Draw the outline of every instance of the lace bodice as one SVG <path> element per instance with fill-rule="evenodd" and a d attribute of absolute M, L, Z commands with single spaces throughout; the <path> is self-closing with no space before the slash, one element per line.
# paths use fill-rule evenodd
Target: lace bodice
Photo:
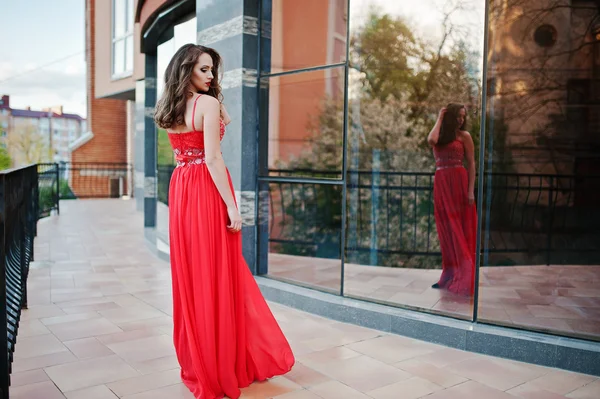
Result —
<path fill-rule="evenodd" d="M 168 133 L 169 140 L 173 150 L 177 164 L 177 167 L 180 167 L 192 164 L 205 164 L 204 133 L 201 131 L 189 131 L 191 132 L 179 133 Z M 223 139 L 225 132 L 225 125 L 221 119 L 220 126 L 220 140 Z"/>
<path fill-rule="evenodd" d="M 464 148 L 462 142 L 458 140 L 454 140 L 454 141 L 446 145 L 442 146 L 434 146 L 433 149 L 434 154 L 436 163 L 436 169 L 441 169 L 459 167 L 463 167 L 464 152 Z"/>

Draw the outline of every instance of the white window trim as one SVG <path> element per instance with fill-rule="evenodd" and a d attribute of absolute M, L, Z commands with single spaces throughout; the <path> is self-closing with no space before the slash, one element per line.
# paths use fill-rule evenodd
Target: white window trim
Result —
<path fill-rule="evenodd" d="M 129 8 L 126 3 L 134 0 L 125 0 L 125 21 L 126 27 L 128 18 L 131 18 L 132 22 L 130 31 L 125 31 L 123 35 L 115 38 L 115 12 L 116 0 L 111 0 L 111 63 L 110 67 L 111 69 L 111 76 L 112 80 L 118 80 L 133 76 L 133 70 L 126 70 L 121 73 L 115 74 L 115 56 L 114 51 L 116 42 L 121 41 L 125 42 L 129 36 L 133 37 L 134 29 L 133 15 L 129 16 L 128 14 Z M 123 61 L 126 68 L 127 62 L 127 55 L 125 52 Z M 135 53 L 131 56 L 135 58 Z M 132 11 L 135 12 L 135 11 L 132 6 Z M 124 47 L 127 52 L 126 45 Z"/>

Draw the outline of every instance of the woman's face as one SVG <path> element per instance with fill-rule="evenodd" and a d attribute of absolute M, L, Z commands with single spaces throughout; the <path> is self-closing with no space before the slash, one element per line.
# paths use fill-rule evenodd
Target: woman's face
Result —
<path fill-rule="evenodd" d="M 461 108 L 458 112 L 457 116 L 457 120 L 459 128 L 462 128 L 464 124 L 466 117 L 466 110 L 465 108 Z"/>
<path fill-rule="evenodd" d="M 209 54 L 203 52 L 200 56 L 197 62 L 192 71 L 191 83 L 196 91 L 207 92 L 209 89 L 212 81 L 214 77 L 213 72 L 213 63 L 212 59 Z"/>

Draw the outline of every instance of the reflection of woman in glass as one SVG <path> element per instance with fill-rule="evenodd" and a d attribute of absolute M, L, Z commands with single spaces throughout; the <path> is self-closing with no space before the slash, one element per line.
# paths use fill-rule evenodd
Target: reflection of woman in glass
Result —
<path fill-rule="evenodd" d="M 167 130 L 177 163 L 170 182 L 169 195 L 169 226 L 173 297 L 174 343 L 183 381 L 196 398 L 208 399 L 240 397 L 240 387 L 245 387 L 256 380 L 262 380 L 288 372 L 294 363 L 294 357 L 289 345 L 261 293 L 242 255 L 241 234 L 242 220 L 236 204 L 230 176 L 222 157 L 220 144 L 229 118 L 220 101 L 221 89 L 218 81 L 221 58 L 214 49 L 188 44 L 179 49 L 170 62 L 165 73 L 165 89 L 156 108 L 155 119 L 158 126 Z"/>
<path fill-rule="evenodd" d="M 446 289 L 451 292 L 462 295 L 473 295 L 474 285 L 476 232 L 476 212 L 474 200 L 475 165 L 473 140 L 468 132 L 464 130 L 466 123 L 466 108 L 460 104 L 450 104 L 440 111 L 436 124 L 429 134 L 428 142 L 433 148 L 436 165 L 434 184 L 434 201 L 435 217 L 442 255 L 442 273 L 439 281 L 431 287 Z M 462 166 L 466 159 L 466 167 Z"/>

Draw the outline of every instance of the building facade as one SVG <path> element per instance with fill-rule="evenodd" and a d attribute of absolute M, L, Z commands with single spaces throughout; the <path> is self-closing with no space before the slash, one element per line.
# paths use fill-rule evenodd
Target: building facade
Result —
<path fill-rule="evenodd" d="M 21 166 L 37 162 L 70 162 L 70 145 L 75 142 L 85 133 L 87 126 L 87 121 L 79 115 L 64 113 L 62 106 L 47 108 L 40 111 L 31 110 L 29 107 L 25 109 L 15 109 L 10 107 L 10 96 L 3 94 L 0 106 L 0 127 L 2 131 L 3 142 L 8 150 L 14 166 Z"/>
<path fill-rule="evenodd" d="M 381 305 L 383 309 L 403 309 L 437 316 L 438 326 L 455 320 L 471 332 L 481 324 L 498 328 L 485 345 L 495 354 L 504 354 L 502 340 L 510 331 L 525 331 L 510 343 L 550 339 L 549 354 L 514 349 L 510 357 L 600 374 L 600 210 L 595 206 L 600 190 L 596 93 L 600 10 L 594 1 L 515 0 L 427 2 L 414 6 L 382 0 L 177 0 L 114 0 L 107 2 L 88 0 L 88 46 L 96 52 L 91 68 L 91 128 L 95 135 L 94 109 L 101 114 L 104 101 L 130 101 L 124 113 L 133 133 L 110 136 L 124 148 L 130 147 L 135 171 L 134 197 L 144 217 L 147 239 L 158 252 L 168 258 L 168 183 L 175 165 L 166 134 L 153 124 L 153 110 L 162 92 L 164 70 L 178 47 L 191 42 L 215 48 L 225 60 L 221 81 L 225 104 L 232 118 L 222 145 L 243 215 L 243 252 L 252 272 L 288 284 Z M 475 144 L 477 225 L 475 284 L 473 295 L 462 296 L 430 287 L 439 279 L 442 264 L 433 197 L 435 162 L 426 139 L 440 108 L 451 102 L 466 105 L 469 131 Z M 580 344 L 587 348 L 576 361 L 563 355 Z M 119 113 L 112 122 L 124 123 Z"/>

